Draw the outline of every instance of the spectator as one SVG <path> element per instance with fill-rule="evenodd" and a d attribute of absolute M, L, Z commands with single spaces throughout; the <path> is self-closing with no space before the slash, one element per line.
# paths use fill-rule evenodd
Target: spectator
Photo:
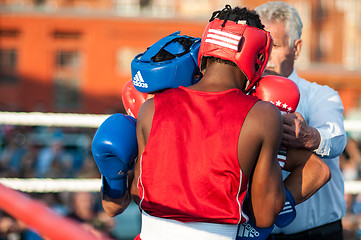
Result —
<path fill-rule="evenodd" d="M 26 153 L 27 152 L 26 139 L 23 133 L 19 131 L 15 130 L 6 138 L 7 142 L 4 149 L 1 154 L 0 163 L 1 166 L 0 169 L 2 169 L 5 176 L 6 177 L 19 177 L 21 166 L 22 160 Z"/>
<path fill-rule="evenodd" d="M 93 194 L 88 192 L 74 192 L 71 197 L 71 211 L 68 216 L 69 217 L 79 222 L 88 229 L 93 232 L 101 232 L 102 234 L 106 234 L 110 236 L 112 231 L 112 227 L 114 226 L 114 220 L 108 217 L 104 218 L 105 213 L 96 208 L 95 200 Z"/>
<path fill-rule="evenodd" d="M 73 163 L 72 155 L 66 152 L 64 148 L 63 143 L 61 138 L 55 138 L 51 140 L 49 147 L 47 146 L 40 150 L 36 166 L 36 177 L 42 178 L 45 177 L 65 177 L 69 175 L 69 173 L 64 171 L 71 171 L 72 161 Z"/>
<path fill-rule="evenodd" d="M 340 157 L 340 167 L 342 171 L 343 176 L 345 180 L 358 180 L 360 175 L 360 171 L 361 155 L 358 142 L 353 138 L 348 135 L 348 138 L 347 143 L 345 149 L 343 153 Z"/>

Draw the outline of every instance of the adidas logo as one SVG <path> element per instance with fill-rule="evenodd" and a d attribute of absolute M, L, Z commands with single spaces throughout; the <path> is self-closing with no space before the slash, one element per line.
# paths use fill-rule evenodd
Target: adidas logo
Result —
<path fill-rule="evenodd" d="M 238 237 L 243 237 L 252 238 L 256 237 L 255 238 L 260 236 L 260 233 L 253 228 L 249 223 L 242 223 L 244 224 L 240 224 L 238 230 Z"/>
<path fill-rule="evenodd" d="M 141 71 L 138 71 L 133 78 L 133 85 L 141 88 L 148 88 L 148 84 L 144 82 L 144 80 L 140 72 Z"/>
<path fill-rule="evenodd" d="M 294 212 L 293 208 L 290 202 L 288 201 L 286 201 L 284 206 L 282 210 L 279 214 L 280 215 L 286 214 L 289 213 Z"/>
<path fill-rule="evenodd" d="M 239 43 L 241 38 L 243 38 L 241 36 L 229 33 L 214 29 L 209 29 L 206 37 L 205 42 L 206 42 L 217 45 L 237 51 L 239 47 Z"/>

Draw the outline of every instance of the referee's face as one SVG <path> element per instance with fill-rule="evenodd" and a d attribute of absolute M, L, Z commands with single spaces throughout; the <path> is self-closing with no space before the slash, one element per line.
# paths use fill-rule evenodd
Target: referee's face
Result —
<path fill-rule="evenodd" d="M 292 73 L 294 65 L 294 61 L 297 59 L 302 43 L 301 39 L 296 40 L 294 44 L 290 45 L 288 35 L 285 27 L 285 23 L 281 22 L 274 22 L 270 23 L 265 23 L 265 29 L 270 32 L 273 39 L 273 43 L 274 43 L 270 57 L 266 69 L 276 72 L 282 76 L 287 77 Z"/>

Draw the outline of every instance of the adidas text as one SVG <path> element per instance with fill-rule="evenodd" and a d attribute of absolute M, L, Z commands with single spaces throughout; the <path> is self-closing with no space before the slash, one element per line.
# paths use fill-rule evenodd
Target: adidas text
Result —
<path fill-rule="evenodd" d="M 246 223 L 239 225 L 238 236 L 241 237 L 249 237 L 247 238 L 259 237 L 259 232 L 254 229 L 250 224 Z"/>
<path fill-rule="evenodd" d="M 138 71 L 133 78 L 133 85 L 141 88 L 148 88 L 148 84 L 144 82 L 142 75 L 141 75 L 140 71 Z"/>

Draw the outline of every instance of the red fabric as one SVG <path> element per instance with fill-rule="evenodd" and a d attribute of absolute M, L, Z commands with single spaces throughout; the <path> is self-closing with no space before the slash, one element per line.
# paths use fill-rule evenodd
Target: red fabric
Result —
<path fill-rule="evenodd" d="M 140 235 L 139 233 L 134 239 L 135 240 L 141 240 Z"/>
<path fill-rule="evenodd" d="M 201 92 L 182 87 L 168 90 L 155 96 L 155 112 L 150 135 L 141 160 L 141 174 L 138 186 L 141 199 L 141 208 L 149 214 L 158 217 L 169 218 L 185 222 L 203 222 L 236 224 L 245 220 L 241 214 L 241 205 L 247 192 L 248 180 L 241 172 L 238 160 L 237 153 L 239 135 L 245 117 L 250 109 L 257 100 L 254 96 L 247 96 L 236 88 L 222 92 L 214 93 Z"/>
<path fill-rule="evenodd" d="M 85 228 L 80 224 L 72 219 L 64 217 L 57 213 L 42 202 L 31 198 L 26 194 L 19 192 L 0 184 L 0 208 L 7 213 L 17 219 L 34 229 L 42 236 L 46 239 L 57 240 L 73 239 L 82 240 L 111 240 L 105 236 L 98 236 Z"/>
<path fill-rule="evenodd" d="M 244 24 L 240 24 L 233 21 L 227 21 L 224 26 L 224 20 L 214 19 L 207 26 L 203 34 L 198 57 L 198 62 L 199 66 L 202 66 L 202 57 L 211 56 L 236 63 L 238 66 L 246 76 L 249 81 L 249 85 L 247 86 L 246 91 L 251 90 L 255 83 L 261 76 L 265 68 L 270 55 L 273 43 L 272 38 L 269 32 Z"/>
<path fill-rule="evenodd" d="M 287 78 L 280 76 L 272 75 L 268 75 L 263 77 L 259 80 L 255 89 L 250 94 L 264 101 L 270 102 L 277 106 L 279 110 L 283 113 L 290 113 L 295 111 L 298 105 L 300 97 L 300 93 L 297 85 L 291 80 Z"/>
<path fill-rule="evenodd" d="M 123 105 L 128 114 L 134 117 L 135 118 L 137 118 L 139 110 L 142 104 L 146 101 L 148 94 L 146 93 L 139 92 L 134 86 L 132 80 L 131 80 L 127 82 L 123 88 L 122 95 L 122 99 Z"/>

